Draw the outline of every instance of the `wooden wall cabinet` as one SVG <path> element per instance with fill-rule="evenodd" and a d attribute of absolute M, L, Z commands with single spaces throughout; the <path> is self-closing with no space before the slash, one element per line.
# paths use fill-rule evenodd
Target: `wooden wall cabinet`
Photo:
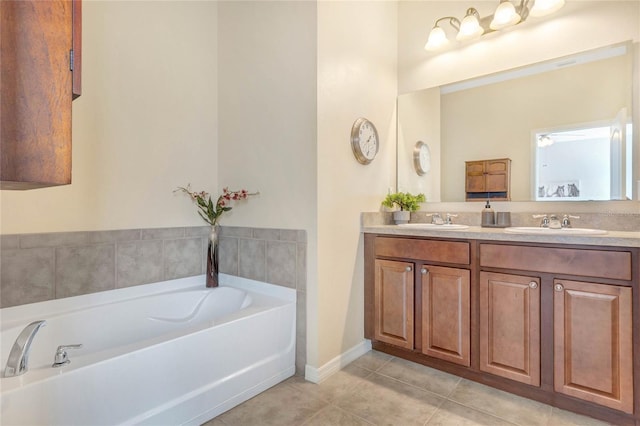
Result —
<path fill-rule="evenodd" d="M 0 4 L 0 17 L 2 24 L 0 31 L 1 92 L 0 139 L 0 189 L 28 189 L 67 184 L 71 183 L 71 101 L 81 93 L 81 0 L 3 0 Z"/>
<path fill-rule="evenodd" d="M 465 181 L 466 201 L 482 201 L 489 198 L 495 200 L 510 200 L 510 183 L 511 159 L 492 159 L 494 160 L 472 161 L 465 162 L 466 177 Z"/>

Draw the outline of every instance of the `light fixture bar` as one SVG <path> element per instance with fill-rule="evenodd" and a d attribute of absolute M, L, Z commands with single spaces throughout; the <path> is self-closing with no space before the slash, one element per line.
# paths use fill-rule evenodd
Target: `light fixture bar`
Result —
<path fill-rule="evenodd" d="M 539 17 L 551 14 L 563 7 L 565 0 L 520 0 L 516 5 L 510 0 L 501 0 L 493 15 L 482 17 L 474 7 L 467 9 L 465 16 L 461 21 L 451 16 L 440 18 L 436 21 L 429 35 L 425 48 L 432 51 L 441 49 L 451 43 L 441 25 L 442 22 L 448 22 L 457 32 L 456 41 L 466 41 L 476 39 L 486 34 L 513 26 L 525 21 L 530 16 Z"/>

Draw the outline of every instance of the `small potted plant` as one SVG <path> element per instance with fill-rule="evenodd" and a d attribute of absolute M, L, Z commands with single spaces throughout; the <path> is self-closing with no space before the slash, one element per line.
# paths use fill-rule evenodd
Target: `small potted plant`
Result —
<path fill-rule="evenodd" d="M 398 224 L 408 223 L 410 219 L 410 213 L 419 210 L 419 203 L 427 201 L 424 194 L 413 195 L 410 193 L 396 192 L 398 193 L 388 194 L 381 204 L 384 206 L 390 208 L 396 206 L 401 210 L 394 211 L 393 216 L 395 223 Z"/>

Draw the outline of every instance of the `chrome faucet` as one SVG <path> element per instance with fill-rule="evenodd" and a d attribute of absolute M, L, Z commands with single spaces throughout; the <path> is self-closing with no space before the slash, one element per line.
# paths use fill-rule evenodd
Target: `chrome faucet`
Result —
<path fill-rule="evenodd" d="M 549 218 L 547 214 L 538 214 L 531 216 L 534 218 L 540 218 L 542 219 L 540 225 L 540 227 L 548 228 L 550 223 Z"/>
<path fill-rule="evenodd" d="M 427 216 L 431 216 L 431 222 L 432 224 L 441 225 L 445 223 L 440 213 L 432 213 L 430 214 L 425 215 Z"/>
<path fill-rule="evenodd" d="M 562 228 L 570 228 L 572 227 L 570 219 L 572 218 L 575 219 L 579 219 L 580 217 L 581 216 L 577 216 L 566 214 L 564 215 L 563 216 L 562 222 L 561 224 Z"/>
<path fill-rule="evenodd" d="M 455 218 L 459 216 L 456 214 L 454 214 L 446 213 L 446 217 L 445 224 L 446 224 L 450 225 L 454 223 L 453 222 L 452 218 Z"/>
<path fill-rule="evenodd" d="M 28 360 L 31 344 L 36 334 L 40 328 L 46 325 L 46 321 L 40 320 L 31 323 L 25 327 L 17 338 L 10 352 L 4 372 L 4 377 L 11 377 L 20 375 L 26 373 L 28 369 Z"/>

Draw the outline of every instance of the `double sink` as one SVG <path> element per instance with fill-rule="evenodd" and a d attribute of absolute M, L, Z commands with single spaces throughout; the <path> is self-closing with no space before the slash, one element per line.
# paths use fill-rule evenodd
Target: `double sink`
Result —
<path fill-rule="evenodd" d="M 590 228 L 557 228 L 557 229 L 545 227 L 506 227 L 503 232 L 517 234 L 542 235 L 565 235 L 569 236 L 584 235 L 590 236 L 593 235 L 604 235 L 608 233 L 606 230 Z M 403 227 L 417 229 L 448 230 L 461 230 L 468 229 L 469 225 L 459 224 L 443 224 L 439 225 L 430 223 L 409 223 L 397 225 Z"/>

